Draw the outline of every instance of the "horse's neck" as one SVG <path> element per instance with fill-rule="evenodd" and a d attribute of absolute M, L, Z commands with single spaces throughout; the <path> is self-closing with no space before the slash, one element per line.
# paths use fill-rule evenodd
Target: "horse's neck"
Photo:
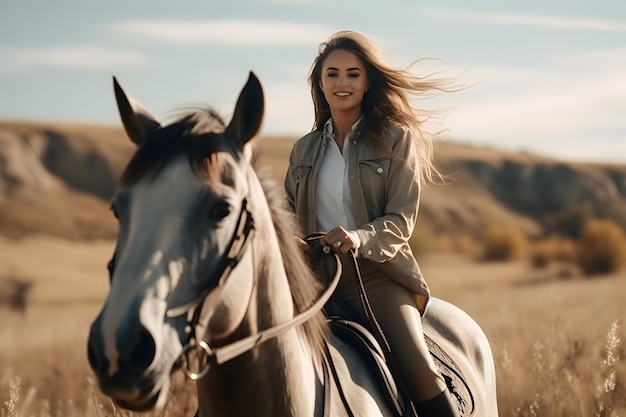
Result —
<path fill-rule="evenodd" d="M 315 407 L 317 378 L 311 352 L 307 342 L 300 332 L 294 328 L 280 336 L 264 343 L 257 348 L 216 368 L 205 379 L 200 381 L 198 387 L 199 395 L 200 415 L 241 416 L 245 415 L 264 416 L 290 416 L 313 415 Z M 268 256 L 267 259 L 256 259 L 259 274 L 256 292 L 242 327 L 261 330 L 286 322 L 294 316 L 292 298 L 284 268 L 279 256 Z M 268 253 L 276 253 L 266 247 L 261 250 L 255 247 L 255 254 Z M 258 239 L 263 246 L 269 242 Z"/>

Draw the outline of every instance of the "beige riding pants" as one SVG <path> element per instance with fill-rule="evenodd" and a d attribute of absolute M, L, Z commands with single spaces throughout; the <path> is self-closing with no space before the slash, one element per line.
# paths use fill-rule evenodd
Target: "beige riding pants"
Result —
<path fill-rule="evenodd" d="M 368 261 L 359 261 L 360 271 L 372 310 L 389 344 L 396 367 L 412 401 L 419 402 L 431 399 L 446 389 L 445 382 L 431 357 L 424 337 L 420 314 L 413 293 L 408 289 L 384 274 Z M 331 299 L 332 305 L 336 305 L 349 318 L 371 329 L 371 326 L 363 308 L 352 262 L 346 255 L 342 257 L 343 273 L 337 288 Z"/>

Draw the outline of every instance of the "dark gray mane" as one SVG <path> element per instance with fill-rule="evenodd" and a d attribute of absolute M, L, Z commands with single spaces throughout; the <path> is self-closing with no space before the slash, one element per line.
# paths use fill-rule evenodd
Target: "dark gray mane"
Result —
<path fill-rule="evenodd" d="M 296 314 L 304 311 L 317 300 L 323 289 L 321 284 L 312 272 L 300 248 L 294 240 L 301 235 L 295 214 L 287 208 L 286 197 L 282 188 L 272 179 L 267 170 L 260 169 L 256 171 L 262 186 L 272 214 L 272 218 L 278 239 L 295 306 Z M 323 342 L 328 333 L 328 328 L 325 315 L 321 312 L 304 324 L 304 332 L 314 352 L 321 357 L 323 350 Z"/>

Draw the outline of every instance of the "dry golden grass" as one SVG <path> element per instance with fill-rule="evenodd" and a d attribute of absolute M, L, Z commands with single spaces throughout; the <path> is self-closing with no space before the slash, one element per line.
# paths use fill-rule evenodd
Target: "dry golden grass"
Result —
<path fill-rule="evenodd" d="M 448 300 L 464 309 L 479 322 L 489 337 L 497 364 L 500 413 L 502 417 L 525 416 L 566 417 L 590 416 L 599 411 L 599 398 L 612 405 L 613 413 L 596 415 L 603 416 L 625 415 L 626 409 L 626 364 L 616 358 L 624 357 L 624 347 L 617 339 L 623 339 L 623 328 L 614 329 L 612 354 L 607 353 L 611 326 L 626 323 L 626 310 L 622 307 L 626 294 L 626 274 L 622 272 L 594 280 L 580 279 L 558 280 L 550 269 L 535 270 L 527 261 L 477 263 L 469 257 L 450 254 L 420 254 L 420 263 L 435 296 Z M 108 284 L 105 266 L 113 248 L 113 241 L 85 243 L 46 237 L 38 237 L 16 241 L 0 238 L 0 280 L 12 277 L 34 282 L 25 316 L 0 307 L 0 416 L 62 416 L 67 417 L 140 416 L 117 409 L 94 388 L 86 357 L 86 343 L 89 325 L 97 313 L 106 293 Z M 168 417 L 193 415 L 193 385 L 176 374 L 174 396 L 165 410 L 142 415 Z M 603 393 L 604 386 L 611 387 L 612 380 L 616 388 Z"/>
<path fill-rule="evenodd" d="M 571 264 L 554 262 L 539 271 L 526 261 L 477 263 L 473 259 L 480 245 L 475 236 L 460 230 L 457 236 L 446 238 L 433 234 L 442 226 L 473 224 L 478 231 L 487 225 L 477 220 L 481 215 L 504 224 L 512 224 L 529 235 L 537 233 L 537 225 L 528 219 L 517 217 L 469 183 L 461 189 L 452 184 L 425 190 L 420 221 L 434 226 L 415 237 L 432 243 L 418 252 L 420 263 L 435 296 L 451 301 L 472 315 L 484 329 L 490 339 L 497 364 L 500 416 L 505 417 L 562 417 L 626 415 L 626 366 L 624 362 L 623 327 L 626 317 L 623 301 L 626 297 L 626 271 L 620 271 L 592 280 L 583 279 Z M 20 240 L 0 239 L 0 279 L 32 283 L 25 315 L 0 307 L 0 417 L 70 417 L 137 416 L 114 407 L 96 391 L 86 359 L 86 344 L 89 325 L 99 310 L 108 288 L 106 265 L 115 244 L 110 240 L 81 241 L 31 235 Z M 86 239 L 81 222 L 88 224 L 96 236 L 114 236 L 116 223 L 106 210 L 106 203 L 62 189 L 38 198 L 36 207 L 26 202 L 8 201 L 2 207 L 13 222 L 22 221 L 21 230 L 42 231 L 72 239 Z M 80 148 L 83 135 L 112 158 L 115 166 L 122 167 L 133 148 L 120 129 L 87 125 L 15 122 L 9 127 L 20 133 L 36 132 L 41 127 L 75 135 L 72 139 Z M 275 179 L 282 181 L 294 138 L 258 138 L 256 145 L 260 152 L 260 165 L 269 167 Z M 438 144 L 449 161 L 472 157 L 498 164 L 504 160 L 548 160 L 536 156 L 448 144 Z M 173 397 L 165 410 L 143 415 L 167 417 L 194 415 L 193 385 L 177 373 Z M 72 209 L 81 211 L 69 221 L 64 214 L 70 200 Z M 434 248 L 458 253 L 432 254 L 426 252 Z M 0 216 L 6 234 L 9 224 Z"/>

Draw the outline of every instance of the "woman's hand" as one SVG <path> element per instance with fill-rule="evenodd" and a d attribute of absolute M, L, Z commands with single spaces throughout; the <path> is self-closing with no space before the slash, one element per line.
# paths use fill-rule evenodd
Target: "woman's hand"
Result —
<path fill-rule="evenodd" d="M 330 247 L 333 252 L 343 254 L 347 253 L 351 250 L 356 250 L 358 245 L 354 240 L 350 233 L 347 232 L 343 227 L 339 226 L 331 230 L 323 236 L 320 240 L 320 244 Z"/>

